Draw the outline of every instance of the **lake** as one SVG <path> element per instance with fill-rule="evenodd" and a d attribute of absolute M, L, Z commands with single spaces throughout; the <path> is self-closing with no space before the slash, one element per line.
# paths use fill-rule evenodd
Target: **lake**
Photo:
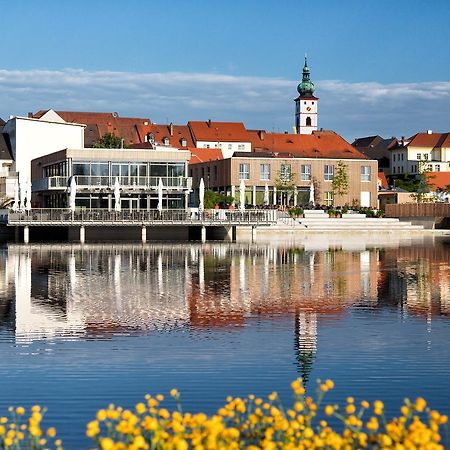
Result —
<path fill-rule="evenodd" d="M 267 394 L 276 390 L 284 401 L 291 399 L 290 381 L 302 376 L 310 392 L 314 391 L 316 379 L 332 378 L 337 387 L 327 395 L 331 402 L 341 402 L 349 395 L 365 400 L 383 399 L 388 415 L 396 414 L 404 397 L 424 396 L 433 408 L 450 415 L 450 240 L 429 237 L 398 239 L 331 238 L 324 235 L 286 242 L 280 239 L 265 243 L 107 244 L 59 244 L 5 245 L 0 251 L 0 414 L 5 414 L 9 405 L 30 406 L 37 403 L 49 408 L 44 423 L 56 426 L 66 449 L 88 448 L 89 442 L 85 436 L 85 424 L 94 417 L 96 410 L 112 402 L 130 407 L 148 394 L 166 393 L 173 387 L 180 389 L 185 410 L 215 412 L 228 395 Z"/>

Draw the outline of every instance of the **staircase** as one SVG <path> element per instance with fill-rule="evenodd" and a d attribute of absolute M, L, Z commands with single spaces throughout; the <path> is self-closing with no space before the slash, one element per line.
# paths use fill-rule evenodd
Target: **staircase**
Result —
<path fill-rule="evenodd" d="M 326 212 L 321 210 L 304 210 L 304 218 L 290 219 L 280 219 L 276 226 L 289 226 L 299 230 L 306 230 L 323 232 L 344 231 L 349 232 L 353 231 L 376 232 L 400 232 L 419 231 L 423 230 L 423 226 L 412 225 L 410 222 L 404 222 L 394 218 L 368 218 L 363 214 L 345 214 L 340 218 L 330 218 Z"/>

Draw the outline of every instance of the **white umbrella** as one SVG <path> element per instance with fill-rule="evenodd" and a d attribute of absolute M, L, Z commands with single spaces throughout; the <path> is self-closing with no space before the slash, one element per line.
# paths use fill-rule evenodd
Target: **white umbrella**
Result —
<path fill-rule="evenodd" d="M 15 212 L 19 211 L 20 207 L 19 192 L 19 184 L 17 178 L 14 183 L 14 203 L 12 207 L 13 212 Z"/>
<path fill-rule="evenodd" d="M 314 206 L 315 202 L 314 197 L 315 197 L 314 192 L 314 186 L 313 182 L 311 182 L 310 187 L 309 202 L 313 204 Z"/>
<path fill-rule="evenodd" d="M 161 212 L 163 208 L 163 189 L 164 187 L 161 176 L 160 178 L 159 176 L 158 189 L 158 203 L 157 208 L 159 212 Z"/>
<path fill-rule="evenodd" d="M 205 190 L 205 186 L 203 178 L 201 178 L 199 186 L 199 207 L 198 205 L 199 212 L 202 212 L 204 209 L 204 202 Z"/>
<path fill-rule="evenodd" d="M 266 184 L 265 182 L 264 199 L 264 205 L 269 205 L 269 190 L 267 182 Z"/>
<path fill-rule="evenodd" d="M 30 181 L 27 181 L 26 186 L 26 204 L 25 209 L 26 211 L 30 211 L 31 209 L 31 191 L 32 186 Z"/>
<path fill-rule="evenodd" d="M 239 209 L 242 211 L 246 210 L 245 209 L 245 183 L 243 179 L 241 179 L 240 184 L 240 202 Z"/>
<path fill-rule="evenodd" d="M 70 186 L 69 203 L 69 207 L 72 212 L 75 212 L 75 203 L 77 187 L 76 181 L 74 176 L 71 177 Z"/>
<path fill-rule="evenodd" d="M 25 206 L 26 194 L 26 189 L 24 183 L 25 182 L 20 182 L 19 185 L 20 199 L 19 206 L 19 210 L 23 210 Z"/>
<path fill-rule="evenodd" d="M 118 177 L 116 177 L 114 185 L 114 194 L 115 204 L 114 208 L 116 212 L 120 212 L 121 210 L 120 190 L 120 186 Z"/>

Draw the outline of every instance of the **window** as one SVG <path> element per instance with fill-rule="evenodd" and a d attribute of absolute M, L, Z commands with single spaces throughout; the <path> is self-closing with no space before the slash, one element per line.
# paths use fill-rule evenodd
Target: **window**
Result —
<path fill-rule="evenodd" d="M 210 148 L 210 145 L 208 144 L 204 144 L 204 148 Z"/>
<path fill-rule="evenodd" d="M 182 138 L 181 141 L 181 145 L 182 147 L 186 147 L 187 145 L 187 140 L 184 138 Z"/>
<path fill-rule="evenodd" d="M 424 154 L 424 159 L 427 160 L 428 160 L 429 156 L 428 154 Z"/>
<path fill-rule="evenodd" d="M 404 155 L 402 152 L 401 157 L 402 162 L 404 159 Z"/>
<path fill-rule="evenodd" d="M 268 164 L 261 164 L 260 167 L 260 180 L 270 180 L 270 165 Z"/>
<path fill-rule="evenodd" d="M 421 155 L 419 152 L 417 155 L 417 160 L 421 160 Z"/>
<path fill-rule="evenodd" d="M 164 137 L 163 140 L 163 144 L 166 146 L 170 145 L 169 144 L 169 139 L 168 137 Z"/>
<path fill-rule="evenodd" d="M 328 191 L 324 193 L 324 199 L 325 205 L 330 206 L 334 205 L 333 204 L 333 192 Z"/>
<path fill-rule="evenodd" d="M 427 171 L 432 171 L 432 164 L 428 164 L 427 167 Z"/>
<path fill-rule="evenodd" d="M 325 165 L 324 168 L 324 180 L 327 181 L 331 181 L 333 180 L 334 170 L 334 166 L 332 165 Z"/>
<path fill-rule="evenodd" d="M 361 181 L 370 181 L 371 179 L 371 167 L 369 166 L 361 166 Z"/>
<path fill-rule="evenodd" d="M 311 179 L 311 165 L 307 164 L 305 165 L 301 165 L 301 180 L 304 181 L 310 181 Z"/>
<path fill-rule="evenodd" d="M 396 160 L 396 156 L 397 155 L 393 154 L 393 162 L 397 161 Z"/>
<path fill-rule="evenodd" d="M 243 163 L 239 164 L 239 179 L 242 180 L 246 180 L 250 179 L 250 165 L 247 163 Z"/>
<path fill-rule="evenodd" d="M 232 144 L 228 144 L 228 150 L 232 150 Z"/>
<path fill-rule="evenodd" d="M 289 164 L 281 164 L 280 169 L 280 180 L 283 181 L 290 181 L 291 177 L 291 165 Z"/>
<path fill-rule="evenodd" d="M 397 173 L 396 172 L 396 168 L 394 166 L 393 168 L 393 174 Z"/>
<path fill-rule="evenodd" d="M 435 165 L 435 171 L 438 172 L 440 171 L 440 165 Z"/>
<path fill-rule="evenodd" d="M 217 165 L 215 165 L 213 171 L 214 169 L 214 180 L 217 180 L 218 176 L 218 169 Z"/>
<path fill-rule="evenodd" d="M 243 144 L 238 144 L 238 151 L 244 151 L 245 149 L 245 145 Z"/>
<path fill-rule="evenodd" d="M 306 126 L 311 126 L 311 117 L 308 116 L 306 119 Z"/>

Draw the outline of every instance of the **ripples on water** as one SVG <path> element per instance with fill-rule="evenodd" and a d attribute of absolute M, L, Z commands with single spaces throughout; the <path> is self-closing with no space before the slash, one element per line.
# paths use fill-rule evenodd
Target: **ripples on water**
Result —
<path fill-rule="evenodd" d="M 214 412 L 227 395 L 266 394 L 276 389 L 286 401 L 290 398 L 289 382 L 302 375 L 311 391 L 317 378 L 333 377 L 337 388 L 329 395 L 330 401 L 341 401 L 350 394 L 370 400 L 383 397 L 389 414 L 394 414 L 405 396 L 424 395 L 433 406 L 449 414 L 450 370 L 449 326 L 450 302 L 450 247 L 445 241 L 421 240 L 414 242 L 327 242 L 324 238 L 291 244 L 228 244 L 70 245 L 7 245 L 0 252 L 0 412 L 10 405 L 39 403 L 48 407 L 48 423 L 57 425 L 68 448 L 84 448 L 89 444 L 83 437 L 85 423 L 92 418 L 96 410 L 112 401 L 129 407 L 148 393 L 166 392 L 174 386 L 181 390 L 186 409 Z"/>

